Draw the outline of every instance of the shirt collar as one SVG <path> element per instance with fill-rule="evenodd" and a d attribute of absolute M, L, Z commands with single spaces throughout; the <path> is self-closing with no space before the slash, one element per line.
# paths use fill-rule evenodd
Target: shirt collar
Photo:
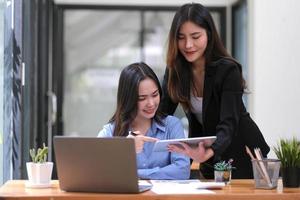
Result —
<path fill-rule="evenodd" d="M 163 132 L 165 132 L 166 131 L 165 120 L 162 120 L 163 124 L 160 124 L 158 123 L 154 120 L 153 119 L 151 129 L 153 133 L 157 133 L 158 131 L 156 130 L 159 130 Z"/>

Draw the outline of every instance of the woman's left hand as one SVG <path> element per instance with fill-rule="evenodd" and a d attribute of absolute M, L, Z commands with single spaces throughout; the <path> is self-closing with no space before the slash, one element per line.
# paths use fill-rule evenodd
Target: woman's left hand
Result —
<path fill-rule="evenodd" d="M 181 146 L 175 145 L 168 145 L 168 150 L 171 152 L 180 153 L 185 155 L 191 158 L 195 161 L 201 163 L 205 162 L 207 160 L 215 154 L 211 148 L 205 148 L 204 143 L 200 141 L 197 147 L 190 147 L 188 144 L 181 142 L 180 143 Z"/>

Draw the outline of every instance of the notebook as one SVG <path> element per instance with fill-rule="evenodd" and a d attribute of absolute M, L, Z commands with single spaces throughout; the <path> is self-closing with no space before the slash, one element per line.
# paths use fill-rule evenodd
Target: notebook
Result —
<path fill-rule="evenodd" d="M 70 192 L 90 192 L 113 193 L 139 193 L 151 189 L 151 184 L 139 184 L 137 169 L 135 147 L 133 138 L 117 137 L 112 138 L 78 137 L 56 136 L 54 138 L 54 147 L 59 183 L 62 190 Z"/>

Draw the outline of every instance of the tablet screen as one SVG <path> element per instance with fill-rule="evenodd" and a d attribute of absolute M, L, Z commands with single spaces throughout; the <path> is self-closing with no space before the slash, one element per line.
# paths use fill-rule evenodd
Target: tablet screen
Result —
<path fill-rule="evenodd" d="M 191 146 L 197 146 L 200 141 L 204 142 L 205 147 L 207 147 L 211 146 L 214 141 L 216 140 L 216 136 L 207 136 L 209 137 L 204 137 L 188 138 L 176 139 L 164 140 L 160 140 L 156 142 L 155 142 L 154 146 L 153 151 L 168 151 L 167 148 L 168 145 L 171 144 L 176 144 L 180 145 L 180 142 L 183 142 Z"/>

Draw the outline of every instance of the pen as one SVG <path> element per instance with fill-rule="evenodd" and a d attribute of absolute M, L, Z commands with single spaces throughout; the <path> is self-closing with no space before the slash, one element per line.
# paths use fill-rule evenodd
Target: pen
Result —
<path fill-rule="evenodd" d="M 129 135 L 134 136 L 138 136 L 140 134 L 137 134 L 137 133 L 133 131 L 129 131 Z"/>
<path fill-rule="evenodd" d="M 253 156 L 253 155 L 250 150 L 248 146 L 245 146 L 246 150 L 246 151 L 250 157 L 252 161 L 253 160 L 254 160 L 256 169 L 257 169 L 263 179 L 268 182 L 268 180 L 261 168 L 258 163 L 260 161 L 256 162 L 257 159 Z"/>
<path fill-rule="evenodd" d="M 259 161 L 259 164 L 261 168 L 266 180 L 270 187 L 272 187 L 272 184 L 266 168 L 262 161 L 262 157 L 260 151 L 260 149 L 258 148 L 254 148 L 254 152 L 258 161 Z"/>

